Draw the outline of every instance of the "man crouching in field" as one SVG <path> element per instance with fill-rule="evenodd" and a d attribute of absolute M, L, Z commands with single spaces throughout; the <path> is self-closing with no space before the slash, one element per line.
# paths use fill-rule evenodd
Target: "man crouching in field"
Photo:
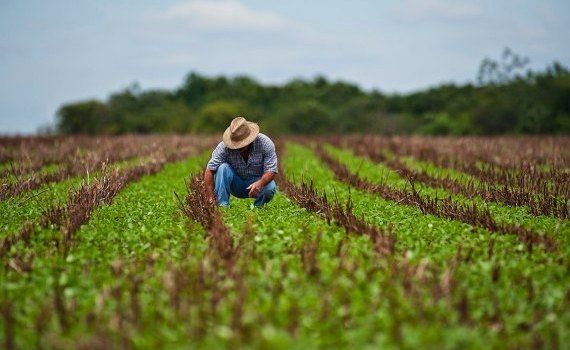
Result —
<path fill-rule="evenodd" d="M 249 122 L 242 117 L 234 118 L 223 134 L 223 141 L 219 143 L 213 152 L 204 174 L 206 192 L 211 203 L 217 202 L 222 206 L 228 206 L 230 194 L 240 198 L 255 198 L 254 204 L 258 207 L 262 206 L 271 200 L 276 190 L 274 178 L 277 173 L 277 157 L 274 144 L 269 137 L 259 132 L 259 126 L 255 123 Z"/>

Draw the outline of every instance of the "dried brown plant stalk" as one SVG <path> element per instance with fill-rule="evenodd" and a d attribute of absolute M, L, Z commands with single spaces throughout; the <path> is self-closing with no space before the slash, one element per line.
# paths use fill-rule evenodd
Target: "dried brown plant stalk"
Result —
<path fill-rule="evenodd" d="M 444 198 L 427 198 L 420 195 L 415 188 L 412 181 L 410 190 L 393 188 L 383 183 L 371 183 L 362 179 L 357 175 L 352 173 L 347 167 L 331 156 L 323 148 L 317 147 L 316 151 L 321 160 L 328 165 L 338 180 L 349 184 L 359 189 L 378 195 L 387 200 L 419 208 L 425 214 L 430 214 L 445 218 L 464 222 L 487 229 L 492 232 L 517 235 L 530 251 L 537 244 L 543 244 L 546 250 L 556 250 L 556 242 L 551 236 L 542 234 L 523 227 L 506 224 L 497 223 L 487 208 L 478 208 L 475 203 L 470 205 L 458 203 L 450 197 Z"/>
<path fill-rule="evenodd" d="M 192 178 L 188 185 L 188 194 L 185 201 L 181 207 L 182 211 L 190 218 L 200 223 L 206 230 L 210 238 L 210 244 L 223 260 L 227 261 L 231 261 L 235 258 L 236 252 L 230 230 L 223 222 L 222 218 L 216 203 L 210 203 L 206 195 L 204 183 L 202 176 L 197 175 Z"/>
<path fill-rule="evenodd" d="M 501 203 L 511 206 L 528 206 L 532 215 L 549 215 L 564 219 L 570 218 L 570 208 L 568 199 L 559 198 L 563 194 L 552 195 L 547 181 L 534 180 L 534 189 L 529 191 L 524 184 L 517 186 L 507 184 L 498 186 L 485 181 L 476 183 L 472 180 L 466 183 L 462 183 L 448 176 L 439 177 L 433 176 L 424 171 L 415 171 L 398 159 L 389 160 L 377 149 L 371 148 L 361 144 L 353 144 L 352 148 L 357 155 L 366 157 L 377 163 L 383 164 L 395 171 L 405 178 L 412 182 L 418 182 L 436 188 L 442 188 L 450 192 L 470 198 L 478 197 L 486 201 Z"/>
<path fill-rule="evenodd" d="M 70 177 L 93 173 L 100 170 L 107 165 L 140 157 L 163 158 L 167 161 L 174 161 L 180 159 L 180 155 L 188 154 L 203 144 L 211 142 L 209 138 L 204 137 L 158 136 L 130 136 L 116 137 L 71 137 L 62 139 L 61 143 L 55 142 L 46 144 L 45 141 L 35 143 L 33 138 L 23 140 L 14 152 L 13 157 L 20 165 L 4 170 L 3 177 L 10 176 L 14 177 L 13 181 L 4 180 L 0 188 L 0 200 L 4 200 L 22 193 L 36 189 L 45 184 L 62 181 Z M 56 164 L 60 167 L 51 173 L 37 174 L 35 171 L 48 164 Z"/>
<path fill-rule="evenodd" d="M 429 162 L 439 167 L 452 168 L 468 174 L 489 186 L 504 186 L 513 191 L 542 196 L 568 200 L 570 196 L 570 151 L 570 138 L 566 137 L 423 137 L 416 136 L 408 137 L 369 135 L 351 135 L 349 136 L 329 136 L 311 140 L 323 143 L 327 142 L 342 147 L 350 147 L 360 154 L 379 153 L 382 161 L 386 160 L 381 153 L 384 149 L 398 157 L 410 156 L 420 160 Z M 301 142 L 307 138 L 299 138 Z"/>
<path fill-rule="evenodd" d="M 287 179 L 284 175 L 283 169 L 281 167 L 278 182 L 280 190 L 284 192 L 288 197 L 302 207 L 310 211 L 317 213 L 325 218 L 329 224 L 333 221 L 344 228 L 347 233 L 367 234 L 373 242 L 375 250 L 381 254 L 386 255 L 392 254 L 395 250 L 396 236 L 390 226 L 385 230 L 370 224 L 359 218 L 352 212 L 353 205 L 350 200 L 344 205 L 337 200 L 331 203 L 325 194 L 322 195 L 317 192 L 312 181 L 309 183 L 302 181 L 300 185 L 296 185 Z M 278 148 L 281 155 L 283 155 L 284 149 L 283 144 L 278 144 Z"/>
<path fill-rule="evenodd" d="M 135 181 L 146 175 L 156 174 L 163 169 L 165 164 L 170 161 L 174 161 L 186 158 L 192 153 L 196 152 L 196 148 L 190 148 L 181 151 L 173 155 L 169 154 L 162 154 L 160 157 L 139 165 L 133 167 L 108 171 L 103 168 L 103 175 L 90 184 L 85 184 L 72 192 L 68 201 L 64 206 L 52 206 L 46 209 L 39 222 L 45 227 L 52 225 L 61 230 L 63 239 L 64 252 L 66 255 L 71 246 L 75 232 L 84 224 L 88 221 L 94 208 L 103 204 L 109 204 L 116 195 L 130 183 Z"/>

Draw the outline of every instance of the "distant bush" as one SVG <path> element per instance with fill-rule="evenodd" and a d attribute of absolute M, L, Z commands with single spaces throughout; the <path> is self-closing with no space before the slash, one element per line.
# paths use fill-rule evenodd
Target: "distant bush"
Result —
<path fill-rule="evenodd" d="M 476 84 L 470 83 L 462 85 L 448 84 L 404 95 L 394 94 L 389 95 L 376 91 L 366 92 L 356 85 L 344 82 L 332 82 L 321 76 L 311 80 L 295 79 L 281 86 L 263 85 L 248 76 L 226 77 L 206 77 L 194 72 L 190 73 L 181 87 L 172 91 L 140 91 L 137 84 L 113 95 L 105 102 L 91 100 L 62 105 L 57 114 L 57 129 L 59 133 L 112 134 L 164 132 L 185 132 L 220 133 L 234 116 L 241 115 L 258 122 L 269 132 L 314 134 L 351 132 L 446 134 L 458 135 L 479 134 L 570 134 L 570 70 L 558 63 L 554 63 L 543 71 L 537 72 L 523 69 L 529 61 L 506 49 L 500 62 L 488 59 L 482 61 Z"/>

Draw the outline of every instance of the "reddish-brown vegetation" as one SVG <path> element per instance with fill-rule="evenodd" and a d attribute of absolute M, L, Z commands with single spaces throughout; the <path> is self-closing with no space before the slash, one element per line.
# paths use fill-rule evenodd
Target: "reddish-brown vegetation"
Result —
<path fill-rule="evenodd" d="M 555 216 L 562 219 L 567 219 L 570 215 L 569 199 L 565 198 L 561 198 L 557 195 L 547 194 L 552 191 L 547 188 L 539 189 L 535 188 L 532 192 L 525 190 L 523 186 L 515 186 L 511 185 L 499 186 L 485 182 L 481 182 L 475 183 L 472 179 L 465 184 L 448 176 L 433 176 L 424 171 L 413 170 L 398 158 L 388 159 L 383 155 L 380 149 L 371 148 L 366 143 L 353 143 L 352 148 L 357 155 L 366 157 L 378 163 L 384 164 L 391 169 L 397 172 L 403 177 L 413 182 L 419 182 L 435 188 L 442 188 L 455 194 L 459 194 L 468 198 L 480 197 L 482 200 L 501 203 L 512 206 L 527 206 L 533 215 L 548 215 Z M 543 181 L 542 186 L 548 187 L 548 183 Z M 534 192 L 539 192 L 545 195 L 535 195 Z"/>
<path fill-rule="evenodd" d="M 412 181 L 409 190 L 393 188 L 383 183 L 371 183 L 362 179 L 357 175 L 353 173 L 344 165 L 332 157 L 321 147 L 317 147 L 316 151 L 321 160 L 329 166 L 339 181 L 345 182 L 357 188 L 379 195 L 383 198 L 401 204 L 414 206 L 418 208 L 425 214 L 430 214 L 446 218 L 465 222 L 475 226 L 485 228 L 492 232 L 516 234 L 527 246 L 530 251 L 535 244 L 543 244 L 547 250 L 552 250 L 556 248 L 555 240 L 550 236 L 538 233 L 523 227 L 506 224 L 497 223 L 493 218 L 489 210 L 485 208 L 481 209 L 474 204 L 470 205 L 458 203 L 450 197 L 444 198 L 427 198 L 420 195 L 416 190 Z"/>
<path fill-rule="evenodd" d="M 24 192 L 39 188 L 43 184 L 61 181 L 73 176 L 92 173 L 98 171 L 106 165 L 139 157 L 162 158 L 168 161 L 175 161 L 180 154 L 186 154 L 202 143 L 208 142 L 208 138 L 173 136 L 125 136 L 116 138 L 104 137 L 77 137 L 46 139 L 27 138 L 7 144 L 15 143 L 14 149 L 9 149 L 6 144 L 0 143 L 0 152 L 8 153 L 3 156 L 11 161 L 16 161 L 17 165 L 4 170 L 4 177 L 9 176 L 13 177 L 12 181 L 4 181 L 0 189 L 0 200 L 12 197 Z M 35 171 L 48 164 L 55 164 L 59 167 L 51 173 L 37 174 Z"/>
<path fill-rule="evenodd" d="M 94 208 L 103 204 L 109 204 L 116 195 L 129 183 L 136 180 L 145 175 L 152 174 L 158 172 L 163 166 L 162 162 L 153 161 L 148 163 L 125 169 L 119 170 L 115 170 L 109 173 L 105 171 L 102 177 L 96 180 L 91 184 L 85 184 L 71 194 L 69 201 L 62 207 L 53 206 L 46 210 L 40 221 L 45 226 L 51 225 L 61 230 L 65 252 L 68 250 L 73 240 L 73 235 L 82 225 L 88 221 Z"/>
<path fill-rule="evenodd" d="M 478 163 L 482 163 L 507 169 L 517 169 L 523 164 L 536 167 L 547 164 L 556 169 L 566 168 L 570 167 L 570 139 L 566 137 L 550 137 L 546 136 L 534 137 L 457 137 L 383 136 L 368 135 L 356 136 L 341 137 L 345 142 L 364 142 L 372 148 L 385 149 L 396 155 L 403 156 L 410 156 L 428 161 L 448 167 L 459 168 L 467 168 Z"/>
<path fill-rule="evenodd" d="M 0 305 L 4 348 L 11 349 L 23 345 L 29 348 L 59 347 L 85 349 L 132 348 L 148 345 L 160 348 L 183 344 L 198 347 L 270 347 L 275 343 L 316 345 L 358 346 L 380 337 L 382 344 L 395 347 L 411 347 L 427 339 L 435 346 L 443 339 L 452 347 L 458 344 L 516 347 L 557 348 L 564 328 L 556 320 L 564 318 L 570 299 L 563 277 L 567 262 L 560 251 L 536 254 L 510 254 L 520 244 L 507 241 L 495 245 L 497 235 L 467 239 L 451 247 L 452 239 L 435 240 L 421 236 L 422 245 L 400 246 L 395 254 L 396 237 L 391 228 L 381 229 L 355 214 L 354 203 L 372 203 L 370 196 L 353 190 L 346 203 L 317 190 L 312 182 L 290 180 L 281 167 L 278 179 L 279 188 L 292 202 L 345 229 L 346 235 L 329 235 L 322 227 L 303 224 L 311 218 L 278 197 L 263 210 L 250 211 L 239 205 L 228 213 L 207 201 L 202 177 L 190 176 L 187 196 L 179 198 L 181 212 L 205 228 L 208 247 L 205 252 L 196 225 L 186 225 L 186 233 L 176 220 L 177 234 L 153 235 L 152 249 L 132 249 L 133 254 L 105 250 L 96 260 L 89 253 L 90 245 L 67 260 L 36 245 L 45 235 L 34 236 L 37 225 L 25 223 L 17 233 L 5 235 L 0 244 L 0 254 L 11 253 L 2 261 L 7 282 Z M 465 187 L 415 171 L 396 161 L 377 158 L 382 154 L 361 154 L 386 163 L 410 181 L 410 188 L 399 189 L 362 180 L 322 148 L 317 149 L 318 156 L 334 171 L 336 179 L 394 202 L 417 207 L 424 213 L 464 221 L 496 232 L 518 234 L 531 250 L 536 242 L 549 247 L 548 237 L 536 238 L 537 233 L 497 224 L 486 209 L 462 205 L 453 200 L 424 198 L 413 186 L 419 182 L 461 194 Z M 80 242 L 77 231 L 97 206 L 109 202 L 131 182 L 161 170 L 166 163 L 187 157 L 187 152 L 156 154 L 138 165 L 116 169 L 102 166 L 100 175 L 70 193 L 67 204 L 46 209 L 39 224 L 56 228 L 56 242 L 66 250 Z M 138 246 L 139 228 L 123 231 Z M 32 249 L 10 249 L 17 242 L 32 242 Z M 171 206 L 156 222 L 168 220 L 177 210 Z M 403 235 L 418 235 L 414 228 L 400 226 Z M 225 221 L 238 228 L 246 220 L 243 230 L 233 233 Z M 318 176 L 331 180 L 327 173 L 318 173 L 314 183 L 324 184 Z M 43 296 L 31 290 L 36 287 L 49 287 Z M 384 221 L 392 220 L 390 214 L 374 212 Z M 370 239 L 349 239 L 354 234 L 366 234 Z M 303 160 L 293 157 L 286 164 L 302 164 Z M 136 192 L 126 205 L 139 201 Z M 261 220 L 260 232 L 255 232 L 257 218 Z M 136 210 L 124 217 L 138 218 Z M 519 288 L 514 294 L 510 289 L 514 282 Z M 106 234 L 103 224 L 96 231 Z M 279 156 L 283 160 L 283 147 L 279 147 Z M 541 300 L 550 293 L 548 304 Z M 119 224 L 116 233 L 124 233 Z"/>
<path fill-rule="evenodd" d="M 281 169 L 281 175 L 277 179 L 279 189 L 300 206 L 310 211 L 316 212 L 325 218 L 329 224 L 332 221 L 345 228 L 346 232 L 368 235 L 372 241 L 377 252 L 384 254 L 393 254 L 396 241 L 396 235 L 390 229 L 384 230 L 376 226 L 368 224 L 362 219 L 357 217 L 352 210 L 352 202 L 350 201 L 343 205 L 336 199 L 332 204 L 328 199 L 326 194 L 322 195 L 318 193 L 314 187 L 312 181 L 308 184 L 304 181 L 298 186 L 287 179 Z M 283 157 L 284 145 L 279 145 L 279 152 Z"/>
<path fill-rule="evenodd" d="M 0 257 L 4 256 L 10 249 L 13 245 L 20 241 L 22 241 L 27 244 L 29 243 L 33 228 L 32 224 L 29 222 L 25 222 L 19 230 L 15 233 L 6 234 L 0 241 Z"/>
<path fill-rule="evenodd" d="M 209 248 L 200 265 L 199 274 L 193 285 L 188 285 L 188 280 L 185 287 L 178 282 L 185 280 L 175 268 L 171 271 L 173 276 L 177 276 L 170 285 L 177 287 L 171 289 L 171 303 L 180 305 L 182 301 L 179 295 L 188 293 L 189 288 L 193 296 L 193 301 L 203 301 L 209 293 L 210 310 L 204 309 L 202 305 L 198 306 L 199 310 L 200 324 L 196 330 L 196 337 L 202 337 L 206 332 L 203 322 L 215 318 L 220 304 L 231 291 L 235 295 L 231 309 L 230 327 L 236 335 L 234 346 L 249 337 L 251 331 L 243 322 L 248 290 L 244 278 L 247 268 L 247 261 L 252 257 L 246 253 L 254 248 L 245 249 L 245 246 L 250 245 L 247 241 L 252 239 L 255 234 L 252 229 L 251 222 L 247 220 L 242 239 L 235 243 L 230 230 L 224 223 L 217 203 L 210 203 L 206 194 L 203 175 L 193 175 L 188 184 L 188 194 L 183 202 L 179 197 L 181 210 L 191 219 L 201 224 L 206 231 L 209 239 Z M 234 282 L 230 285 L 222 285 L 225 276 Z M 182 288 L 188 289 L 184 292 Z"/>
<path fill-rule="evenodd" d="M 91 183 L 83 184 L 78 190 L 73 190 L 67 203 L 63 206 L 56 205 L 46 208 L 40 220 L 40 224 L 45 227 L 52 226 L 61 230 L 64 255 L 67 253 L 73 241 L 73 235 L 80 227 L 88 221 L 94 208 L 103 204 L 109 204 L 116 195 L 128 184 L 139 179 L 143 176 L 158 173 L 167 162 L 181 160 L 201 149 L 205 146 L 194 145 L 180 150 L 176 153 L 170 153 L 157 154 L 154 159 L 139 165 L 122 169 L 116 169 L 109 171 L 103 168 L 103 174 Z M 2 240 L 2 252 L 8 251 L 10 246 L 17 241 L 30 235 L 31 226 L 26 225 L 17 234 L 9 235 Z"/>
<path fill-rule="evenodd" d="M 207 198 L 203 179 L 199 176 L 194 176 L 188 184 L 188 192 L 185 203 L 181 204 L 181 208 L 186 215 L 192 219 L 200 223 L 207 231 L 210 239 L 210 245 L 224 261 L 230 261 L 234 259 L 236 252 L 230 230 L 225 225 L 222 220 L 219 210 L 216 203 L 210 203 Z"/>
<path fill-rule="evenodd" d="M 464 137 L 460 138 L 414 137 L 393 137 L 368 135 L 364 136 L 329 137 L 320 140 L 324 142 L 363 149 L 367 152 L 379 152 L 386 150 L 399 157 L 410 156 L 442 167 L 451 168 L 464 172 L 491 186 L 505 186 L 511 191 L 524 195 L 538 195 L 550 200 L 550 198 L 566 199 L 570 198 L 570 150 L 570 139 L 566 137 Z"/>

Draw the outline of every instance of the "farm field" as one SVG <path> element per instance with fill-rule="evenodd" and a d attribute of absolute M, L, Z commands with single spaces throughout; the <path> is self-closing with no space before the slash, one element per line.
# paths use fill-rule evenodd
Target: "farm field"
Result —
<path fill-rule="evenodd" d="M 570 137 L 480 137 L 450 138 L 362 136 L 358 135 L 275 138 L 279 160 L 278 193 L 264 208 L 252 208 L 253 201 L 232 199 L 229 209 L 207 205 L 200 176 L 218 138 L 208 136 L 171 136 L 152 135 L 107 137 L 0 137 L 0 339 L 5 349 L 53 349 L 258 348 L 262 349 L 359 348 L 445 348 L 458 349 L 566 348 L 570 347 Z"/>

